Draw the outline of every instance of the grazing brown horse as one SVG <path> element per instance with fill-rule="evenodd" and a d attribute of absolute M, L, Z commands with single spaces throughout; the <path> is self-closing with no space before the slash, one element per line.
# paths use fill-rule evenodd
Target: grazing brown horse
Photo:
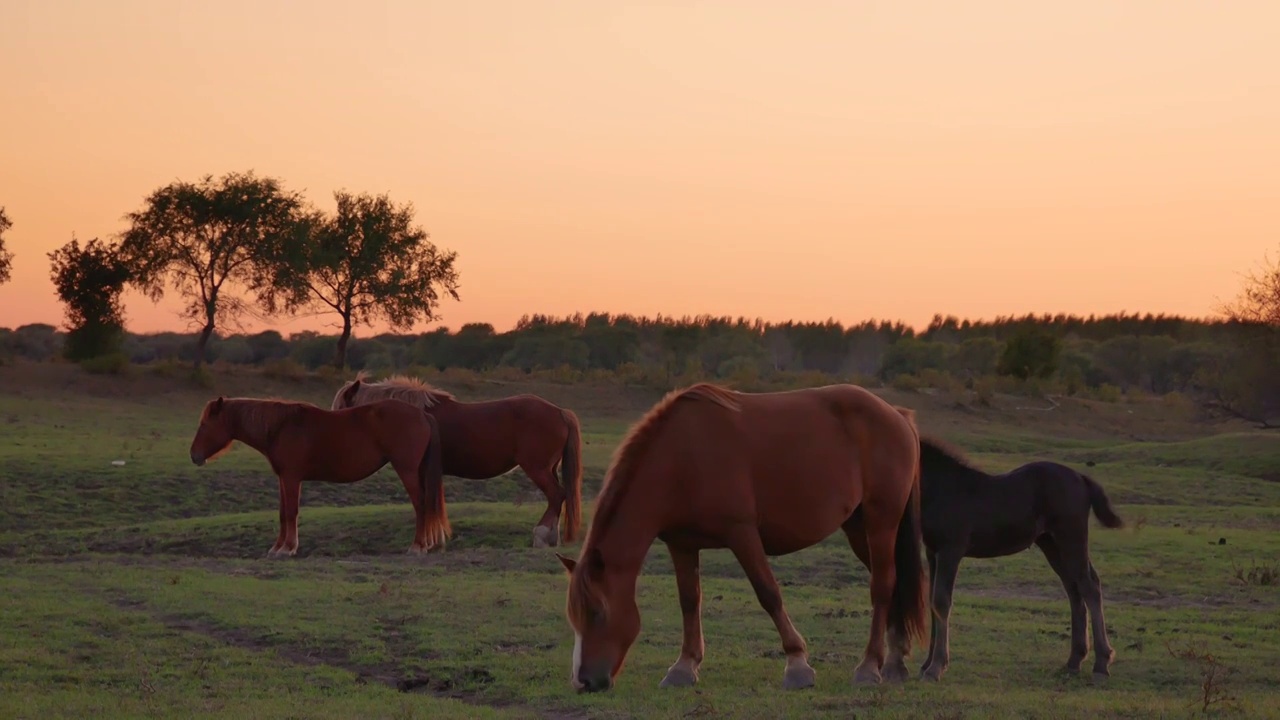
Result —
<path fill-rule="evenodd" d="M 1086 609 L 1091 617 L 1095 659 L 1093 670 L 1094 680 L 1106 679 L 1114 653 L 1107 636 L 1100 579 L 1091 561 L 1088 545 L 1090 511 L 1108 528 L 1123 527 L 1123 520 L 1115 513 L 1103 488 L 1095 480 L 1064 465 L 1045 461 L 1028 463 L 1002 475 L 991 475 L 971 465 L 960 452 L 935 439 L 921 440 L 921 479 L 922 525 L 932 588 L 932 614 L 930 651 L 922 670 L 923 679 L 939 680 L 949 665 L 949 618 L 958 569 L 963 558 L 992 558 L 1013 555 L 1037 544 L 1062 583 L 1071 607 L 1071 649 L 1065 670 L 1077 674 L 1089 648 L 1085 625 Z"/>
<path fill-rule="evenodd" d="M 853 679 L 865 683 L 906 679 L 910 637 L 924 638 L 926 591 L 918 516 L 918 435 L 911 410 L 894 407 L 860 386 L 840 385 L 773 393 L 739 393 L 705 382 L 670 393 L 634 425 L 618 449 L 596 502 L 593 520 L 577 561 L 556 553 L 570 574 L 566 611 L 575 636 L 571 681 L 578 690 L 599 691 L 611 688 L 642 625 L 635 599 L 637 576 L 655 538 L 666 543 L 674 565 L 683 622 L 683 645 L 678 659 L 668 670 L 661 687 L 694 685 L 705 650 L 701 626 L 700 549 L 729 548 L 743 568 L 763 609 L 773 618 L 787 657 L 782 686 L 789 689 L 813 686 L 816 675 L 808 663 L 807 644 L 788 616 L 767 558 L 811 547 L 842 527 L 855 553 L 871 570 L 870 592 L 873 608 L 869 641 Z M 861 508 L 863 523 L 856 532 L 848 524 L 855 510 Z M 885 655 L 885 631 L 891 636 L 888 662 Z"/>
<path fill-rule="evenodd" d="M 547 508 L 533 531 L 533 547 L 557 546 L 556 532 L 563 512 L 562 538 L 565 543 L 575 541 L 580 526 L 582 472 L 580 423 L 575 413 L 534 395 L 525 394 L 484 402 L 461 402 L 449 393 L 415 378 L 394 375 L 380 382 L 366 382 L 363 371 L 339 389 L 332 402 L 332 410 L 351 407 L 381 399 L 395 398 L 414 404 L 436 418 L 441 432 L 444 474 L 465 479 L 490 479 L 520 467 L 547 498 Z M 555 478 L 558 464 L 562 480 Z"/>
<path fill-rule="evenodd" d="M 298 546 L 297 519 L 302 481 L 352 483 L 368 477 L 390 462 L 408 493 L 415 510 L 416 526 L 410 553 L 420 553 L 446 541 L 452 534 L 446 511 L 441 468 L 441 444 L 435 420 L 416 407 L 394 399 L 342 411 L 329 411 L 307 403 L 265 399 L 219 397 L 205 405 L 190 451 L 191 462 L 200 467 L 227 451 L 237 439 L 265 456 L 279 480 L 280 524 L 278 537 L 267 556 L 295 556 Z"/>

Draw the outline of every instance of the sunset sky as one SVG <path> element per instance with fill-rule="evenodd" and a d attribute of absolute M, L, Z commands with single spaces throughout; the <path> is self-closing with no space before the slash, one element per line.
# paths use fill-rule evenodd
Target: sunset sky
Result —
<path fill-rule="evenodd" d="M 458 251 L 462 301 L 442 304 L 444 326 L 485 320 L 505 330 L 523 313 L 727 314 L 778 320 L 891 318 L 922 326 L 936 311 L 974 318 L 1031 312 L 1211 314 L 1280 241 L 1280 2 L 843 2 L 371 1 L 3 0 L 0 4 L 0 201 L 15 224 L 5 237 L 14 257 L 14 279 L 0 288 L 0 326 L 62 321 L 45 254 L 72 238 L 112 237 L 150 191 L 172 181 L 253 169 L 331 209 L 334 189 L 383 193 L 414 206 L 436 244 Z M 183 329 L 173 297 L 157 305 L 130 293 L 126 317 L 131 330 Z M 312 319 L 273 323 L 283 333 L 325 325 Z"/>

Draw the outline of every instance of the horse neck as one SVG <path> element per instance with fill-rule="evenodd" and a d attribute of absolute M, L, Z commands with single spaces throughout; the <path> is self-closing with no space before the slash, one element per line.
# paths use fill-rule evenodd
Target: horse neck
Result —
<path fill-rule="evenodd" d="M 256 410 L 259 414 L 265 412 L 260 403 L 253 401 L 244 401 L 228 407 L 231 411 L 229 425 L 232 438 L 245 444 L 257 451 L 265 455 L 270 448 L 272 438 L 268 431 L 272 423 L 258 421 L 252 422 L 246 421 L 246 415 Z"/>
<path fill-rule="evenodd" d="M 630 496 L 609 514 L 608 524 L 593 528 L 587 543 L 599 552 L 606 566 L 638 574 L 652 545 L 664 528 L 659 506 L 653 499 L 662 495 L 657 488 L 631 488 Z"/>

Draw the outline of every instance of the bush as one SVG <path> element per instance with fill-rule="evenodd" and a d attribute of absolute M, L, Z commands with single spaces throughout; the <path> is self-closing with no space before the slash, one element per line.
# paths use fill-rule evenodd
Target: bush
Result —
<path fill-rule="evenodd" d="M 287 358 L 266 362 L 263 367 L 263 375 L 269 378 L 291 380 L 300 380 L 306 377 L 308 373 L 308 369 L 295 360 Z"/>
<path fill-rule="evenodd" d="M 918 392 L 923 385 L 918 377 L 910 374 L 899 374 L 892 379 L 891 383 L 891 387 L 902 392 Z"/>
<path fill-rule="evenodd" d="M 121 351 L 84 359 L 79 362 L 79 366 L 88 373 L 93 374 L 121 375 L 127 373 L 130 367 L 129 358 Z"/>

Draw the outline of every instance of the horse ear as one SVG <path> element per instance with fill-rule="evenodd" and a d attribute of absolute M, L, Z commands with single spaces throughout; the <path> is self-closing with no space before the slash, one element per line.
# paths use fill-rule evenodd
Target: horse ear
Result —
<path fill-rule="evenodd" d="M 343 394 L 343 399 L 345 403 L 349 405 L 353 404 L 355 396 L 361 384 L 361 379 L 359 378 L 353 380 Z"/>
<path fill-rule="evenodd" d="M 556 552 L 556 556 L 569 573 L 573 572 L 577 564 L 575 560 Z"/>
<path fill-rule="evenodd" d="M 224 397 L 220 395 L 214 402 L 212 410 L 216 413 L 222 410 L 224 401 Z"/>

